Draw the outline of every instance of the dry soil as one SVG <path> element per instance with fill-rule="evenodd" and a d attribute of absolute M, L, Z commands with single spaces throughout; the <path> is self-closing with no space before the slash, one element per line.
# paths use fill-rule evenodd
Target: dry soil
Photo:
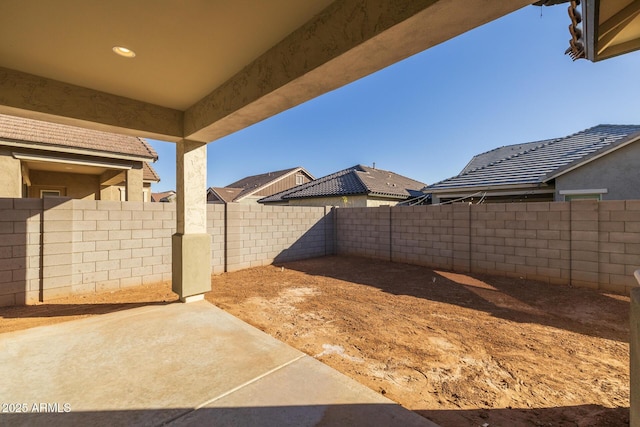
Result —
<path fill-rule="evenodd" d="M 444 426 L 623 426 L 629 423 L 629 297 L 510 278 L 450 273 L 416 266 L 345 257 L 328 257 L 246 270 L 212 277 L 213 290 L 206 299 L 271 335 L 316 358 L 404 406 Z M 68 298 L 37 306 L 0 309 L 0 333 L 149 304 L 162 304 L 177 300 L 167 283 L 98 294 Z"/>

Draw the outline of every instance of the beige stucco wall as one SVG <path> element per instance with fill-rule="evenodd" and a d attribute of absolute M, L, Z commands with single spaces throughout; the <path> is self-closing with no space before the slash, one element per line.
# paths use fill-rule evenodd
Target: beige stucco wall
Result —
<path fill-rule="evenodd" d="M 20 161 L 12 157 L 11 153 L 0 151 L 0 197 L 6 197 L 17 198 L 22 196 L 22 181 Z"/>
<path fill-rule="evenodd" d="M 96 175 L 91 175 L 30 170 L 31 185 L 29 188 L 29 197 L 36 198 L 40 198 L 40 190 L 55 190 L 60 189 L 62 196 L 78 199 L 93 200 L 97 200 L 96 194 L 99 194 L 99 177 Z"/>

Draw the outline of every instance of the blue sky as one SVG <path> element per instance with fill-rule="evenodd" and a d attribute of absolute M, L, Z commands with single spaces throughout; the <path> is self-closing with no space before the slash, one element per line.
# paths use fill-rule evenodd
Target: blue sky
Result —
<path fill-rule="evenodd" d="M 224 186 L 246 176 L 303 165 L 314 176 L 320 177 L 356 164 L 373 165 L 430 184 L 457 174 L 474 155 L 500 146 L 563 136 L 600 124 L 640 124 L 640 51 L 596 63 L 581 60 L 574 62 L 564 53 L 569 41 L 567 6 L 559 6 L 542 8 L 531 6 L 485 25 L 346 86 L 324 95 L 208 145 L 208 186 Z M 150 140 L 160 157 L 154 166 L 161 176 L 161 182 L 153 186 L 153 192 L 175 189 L 175 144 Z"/>

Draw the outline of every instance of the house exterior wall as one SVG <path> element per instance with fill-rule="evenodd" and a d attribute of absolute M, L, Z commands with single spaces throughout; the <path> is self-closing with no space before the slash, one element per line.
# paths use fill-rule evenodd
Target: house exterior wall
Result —
<path fill-rule="evenodd" d="M 304 173 L 295 173 L 281 179 L 274 183 L 255 193 L 256 196 L 260 196 L 259 198 L 266 197 L 294 187 L 299 184 L 296 183 L 296 175 L 303 175 L 303 183 L 311 182 L 309 176 Z"/>
<path fill-rule="evenodd" d="M 621 200 L 640 199 L 640 143 L 628 145 L 565 174 L 560 176 L 556 180 L 556 193 L 555 200 L 564 202 L 564 195 L 560 195 L 560 191 L 591 189 L 607 189 L 607 193 L 602 194 L 602 200 Z"/>
<path fill-rule="evenodd" d="M 367 207 L 393 206 L 396 206 L 399 202 L 399 200 L 393 200 L 378 198 L 369 197 L 367 200 Z"/>
<path fill-rule="evenodd" d="M 354 196 L 322 197 L 313 198 L 295 199 L 289 200 L 289 206 L 326 206 L 349 207 L 367 207 L 367 195 L 352 195 Z"/>
<path fill-rule="evenodd" d="M 50 189 L 61 189 L 61 196 L 77 199 L 92 200 L 96 200 L 96 194 L 99 194 L 99 177 L 96 175 L 91 175 L 30 170 L 29 174 L 31 181 L 28 194 L 30 198 L 40 198 L 40 191 Z"/>
<path fill-rule="evenodd" d="M 0 150 L 0 197 L 9 197 L 13 198 L 22 197 L 22 180 L 21 165 L 20 161 L 12 157 L 11 153 Z"/>

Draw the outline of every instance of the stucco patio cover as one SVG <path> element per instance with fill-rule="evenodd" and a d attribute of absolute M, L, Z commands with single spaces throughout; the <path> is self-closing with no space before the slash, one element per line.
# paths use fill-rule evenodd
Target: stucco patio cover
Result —
<path fill-rule="evenodd" d="M 211 240 L 205 233 L 206 144 L 362 77 L 531 3 L 527 0 L 286 0 L 202 1 L 114 0 L 106 2 L 24 0 L 0 3 L 0 113 L 40 119 L 168 141 L 177 142 L 177 168 L 178 226 L 174 241 L 174 286 L 183 299 L 207 291 L 210 286 L 207 258 Z M 132 49 L 136 57 L 126 58 L 114 54 L 113 47 Z"/>

